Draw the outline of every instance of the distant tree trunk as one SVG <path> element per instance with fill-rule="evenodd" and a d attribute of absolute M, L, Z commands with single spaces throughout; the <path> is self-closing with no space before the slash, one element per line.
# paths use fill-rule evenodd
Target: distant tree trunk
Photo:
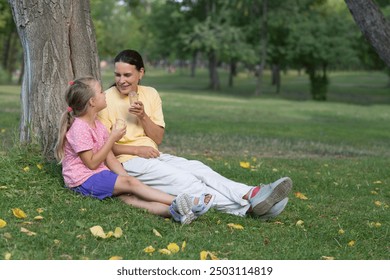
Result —
<path fill-rule="evenodd" d="M 81 76 L 89 75 L 100 79 L 99 65 L 95 35 L 90 14 L 89 0 L 53 0 L 49 1 L 41 0 L 28 1 L 24 0 L 8 0 L 10 5 L 22 45 L 24 54 L 24 72 L 21 93 L 21 109 L 20 138 L 21 142 L 27 142 L 38 141 L 46 158 L 51 159 L 53 155 L 53 147 L 56 141 L 59 117 L 65 108 L 64 91 L 69 81 Z"/>
<path fill-rule="evenodd" d="M 355 21 L 364 35 L 384 62 L 390 67 L 390 23 L 383 15 L 378 7 L 373 0 L 345 0 L 346 3 Z"/>
<path fill-rule="evenodd" d="M 209 68 L 210 84 L 209 88 L 213 90 L 219 90 L 220 88 L 220 84 L 219 77 L 217 69 L 217 63 L 218 65 L 217 56 L 215 52 L 216 51 L 211 51 L 208 56 L 209 60 Z"/>
<path fill-rule="evenodd" d="M 257 68 L 257 81 L 255 95 L 257 96 L 261 94 L 262 81 L 263 71 L 265 67 L 266 62 L 267 46 L 267 30 L 268 32 L 267 23 L 267 0 L 263 0 L 262 11 L 262 19 L 261 21 L 259 31 L 260 29 L 260 37 L 261 43 L 260 41 L 261 47 L 260 54 L 261 60 L 260 64 Z"/>
<path fill-rule="evenodd" d="M 191 69 L 190 73 L 190 77 L 195 77 L 196 65 L 197 65 L 198 51 L 194 51 L 192 55 L 191 68 L 189 69 Z"/>
<path fill-rule="evenodd" d="M 276 86 L 276 93 L 280 93 L 281 79 L 280 71 L 280 67 L 279 64 L 273 64 L 272 67 L 272 85 L 275 86 Z"/>
<path fill-rule="evenodd" d="M 323 71 L 320 71 L 316 70 L 314 66 L 308 66 L 307 69 L 307 73 L 309 74 L 310 84 L 310 90 L 313 100 L 320 101 L 326 101 L 327 99 L 327 94 L 329 82 L 327 75 L 327 65 L 323 65 L 322 70 Z"/>
<path fill-rule="evenodd" d="M 237 63 L 236 61 L 232 59 L 230 62 L 229 77 L 228 81 L 228 85 L 229 87 L 233 87 L 234 82 L 234 78 L 237 74 Z"/>

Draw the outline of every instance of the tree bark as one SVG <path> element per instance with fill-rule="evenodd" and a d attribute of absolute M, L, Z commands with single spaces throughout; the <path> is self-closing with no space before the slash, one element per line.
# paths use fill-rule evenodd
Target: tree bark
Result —
<path fill-rule="evenodd" d="M 355 21 L 359 27 L 366 38 L 384 62 L 390 67 L 390 22 L 384 17 L 379 8 L 374 1 L 370 0 L 345 0 L 346 3 Z"/>
<path fill-rule="evenodd" d="M 59 118 L 66 107 L 64 92 L 70 80 L 86 75 L 93 76 L 100 80 L 99 64 L 94 30 L 90 14 L 89 0 L 8 0 L 11 7 L 13 16 L 23 48 L 24 56 L 24 72 L 21 93 L 21 108 L 20 141 L 29 143 L 37 141 L 41 146 L 44 156 L 50 160 L 53 156 L 53 148 L 56 142 Z"/>

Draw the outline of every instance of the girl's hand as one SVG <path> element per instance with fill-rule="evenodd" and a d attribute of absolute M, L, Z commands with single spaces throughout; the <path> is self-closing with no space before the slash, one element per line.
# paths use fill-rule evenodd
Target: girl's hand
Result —
<path fill-rule="evenodd" d="M 138 119 L 143 119 L 145 115 L 144 106 L 142 102 L 141 101 L 137 101 L 132 105 L 131 105 L 129 109 L 129 113 L 136 115 Z"/>
<path fill-rule="evenodd" d="M 114 142 L 116 142 L 118 141 L 125 135 L 126 131 L 126 126 L 119 128 L 118 128 L 114 125 L 111 131 L 110 138 L 111 136 L 114 140 Z"/>

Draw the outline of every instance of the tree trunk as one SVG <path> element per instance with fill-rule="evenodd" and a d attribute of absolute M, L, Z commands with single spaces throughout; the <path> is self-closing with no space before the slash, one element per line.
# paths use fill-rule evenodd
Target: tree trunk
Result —
<path fill-rule="evenodd" d="M 208 56 L 209 60 L 209 70 L 210 84 L 209 88 L 213 90 L 219 90 L 220 88 L 220 83 L 217 68 L 218 60 L 217 62 L 217 57 L 215 51 L 211 51 Z"/>
<path fill-rule="evenodd" d="M 261 43 L 260 41 L 261 47 L 260 53 L 261 61 L 259 66 L 257 69 L 257 81 L 255 95 L 258 96 L 261 94 L 262 81 L 263 71 L 265 67 L 266 62 L 267 46 L 267 30 L 268 32 L 267 23 L 267 0 L 263 0 L 262 11 L 262 18 L 260 28 L 260 37 Z"/>
<path fill-rule="evenodd" d="M 50 160 L 53 156 L 53 148 L 56 142 L 59 117 L 66 107 L 64 92 L 70 80 L 86 75 L 93 76 L 100 80 L 100 76 L 96 42 L 90 11 L 89 0 L 53 0 L 49 1 L 39 0 L 9 0 L 13 15 L 24 52 L 24 72 L 21 93 L 21 110 L 20 137 L 21 142 L 29 142 L 37 141 L 41 146 L 44 156 Z"/>
<path fill-rule="evenodd" d="M 280 68 L 279 64 L 273 64 L 272 67 L 272 85 L 275 86 L 276 86 L 276 93 L 278 94 L 280 93 L 281 81 Z"/>
<path fill-rule="evenodd" d="M 355 21 L 359 27 L 366 38 L 384 62 L 390 67 L 390 22 L 384 17 L 379 8 L 374 1 L 370 0 L 345 0 L 346 3 Z"/>
<path fill-rule="evenodd" d="M 194 51 L 192 55 L 191 65 L 190 70 L 191 68 L 190 73 L 190 77 L 195 77 L 196 65 L 197 65 L 198 53 L 197 51 Z"/>
<path fill-rule="evenodd" d="M 237 74 L 237 63 L 236 61 L 232 59 L 230 62 L 229 68 L 229 72 L 228 85 L 229 87 L 233 87 L 234 83 L 234 78 Z"/>

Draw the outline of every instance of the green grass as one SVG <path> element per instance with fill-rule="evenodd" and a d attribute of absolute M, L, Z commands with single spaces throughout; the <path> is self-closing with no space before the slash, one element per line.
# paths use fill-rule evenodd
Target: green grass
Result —
<path fill-rule="evenodd" d="M 177 73 L 172 76 L 148 69 L 147 77 L 142 83 L 155 85 L 162 95 L 167 126 L 162 151 L 201 160 L 226 177 L 252 185 L 273 181 L 282 176 L 290 176 L 294 182 L 294 188 L 285 211 L 272 222 L 263 222 L 251 217 L 237 217 L 212 210 L 187 227 L 127 206 L 115 199 L 100 201 L 79 196 L 63 188 L 60 166 L 43 161 L 36 147 L 17 145 L 17 129 L 19 118 L 19 104 L 18 87 L 0 87 L 1 146 L 0 169 L 0 219 L 7 221 L 7 226 L 0 228 L 0 260 L 9 252 L 12 259 L 107 259 L 114 255 L 128 259 L 168 259 L 198 259 L 202 250 L 213 251 L 220 259 L 321 259 L 325 256 L 350 260 L 390 259 L 390 207 L 390 159 L 390 105 L 383 101 L 388 97 L 382 89 L 386 83 L 386 77 L 379 73 L 334 73 L 331 96 L 339 100 L 346 98 L 346 102 L 313 102 L 301 96 L 308 86 L 305 77 L 293 74 L 285 77 L 284 91 L 277 97 L 271 90 L 258 98 L 249 94 L 233 95 L 233 90 L 224 89 L 219 93 L 207 92 L 207 76 L 203 73 L 195 80 Z M 184 251 L 169 256 L 156 252 L 149 254 L 142 251 L 148 245 L 160 250 L 173 241 L 180 246 L 184 240 L 187 245 Z M 119 227 L 124 231 L 121 238 L 100 239 L 93 237 L 88 228 L 97 225 L 102 226 L 106 233 Z M 236 81 L 236 92 L 254 92 L 249 78 L 243 76 Z M 22 208 L 29 217 L 18 220 L 12 213 L 12 208 Z M 250 161 L 252 169 L 241 169 L 239 161 Z M 244 230 L 233 230 L 228 227 L 229 222 L 242 225 Z M 34 220 L 38 208 L 43 208 L 43 220 Z M 31 237 L 20 231 L 22 227 L 37 234 Z M 297 191 L 309 198 L 303 201 L 294 196 Z M 163 237 L 154 236 L 153 229 L 159 231 Z M 368 100 L 370 106 L 362 105 L 362 100 Z M 109 85 L 109 79 L 106 74 L 104 84 Z M 300 220 L 304 221 L 303 226 L 295 225 Z M 299 98 L 290 98 L 293 91 Z M 354 246 L 347 245 L 352 241 L 356 242 Z M 338 233 L 341 228 L 345 234 Z"/>

